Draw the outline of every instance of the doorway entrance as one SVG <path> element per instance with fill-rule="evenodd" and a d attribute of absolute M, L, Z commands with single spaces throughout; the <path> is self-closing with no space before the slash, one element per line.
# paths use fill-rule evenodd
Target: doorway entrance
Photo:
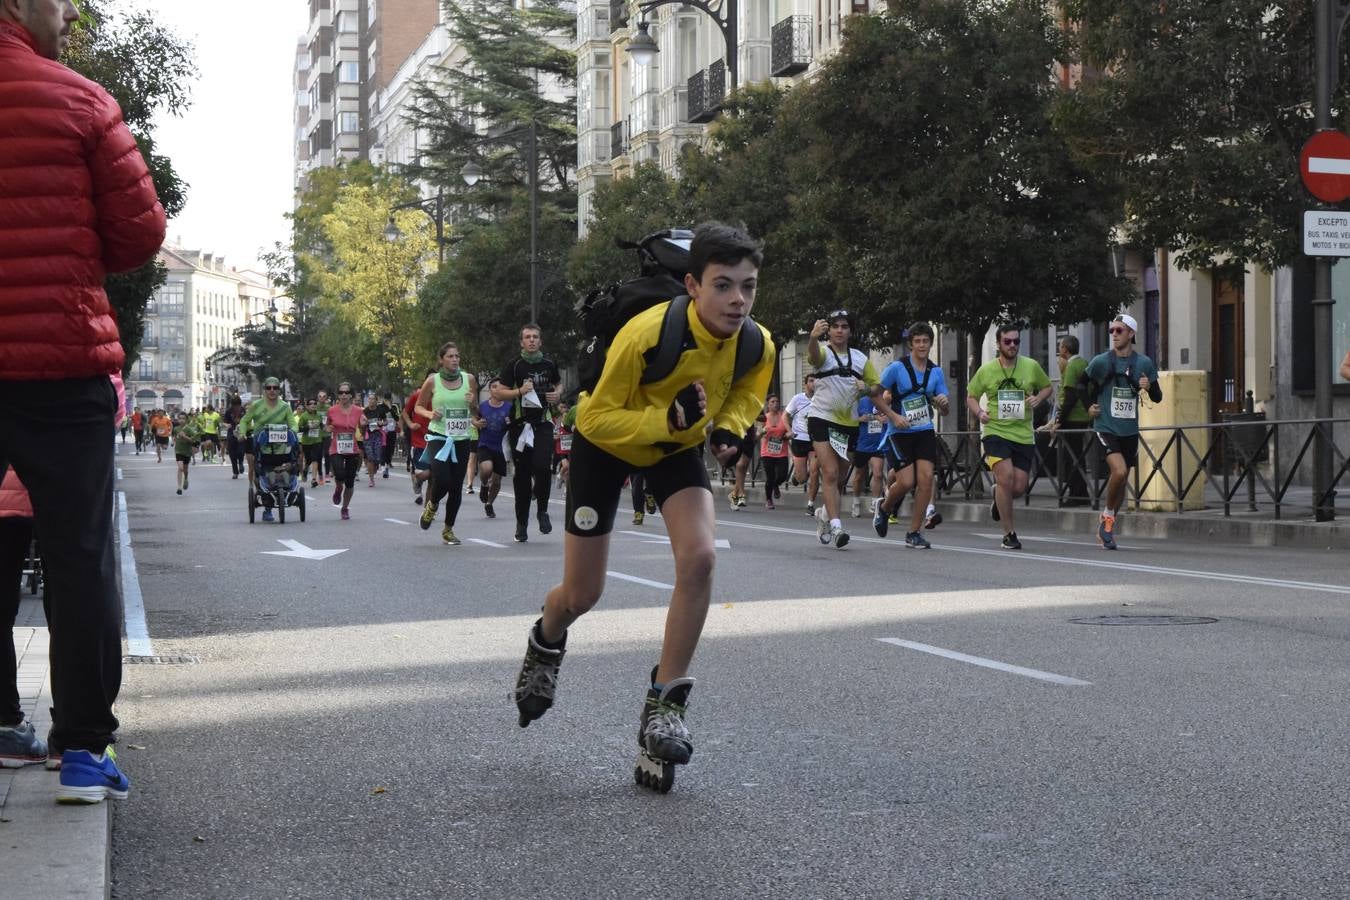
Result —
<path fill-rule="evenodd" d="M 1241 269 L 1215 270 L 1213 278 L 1213 314 L 1211 336 L 1211 371 L 1210 375 L 1211 421 L 1220 422 L 1222 412 L 1243 412 L 1245 395 L 1244 366 L 1244 303 L 1243 288 L 1244 274 Z"/>

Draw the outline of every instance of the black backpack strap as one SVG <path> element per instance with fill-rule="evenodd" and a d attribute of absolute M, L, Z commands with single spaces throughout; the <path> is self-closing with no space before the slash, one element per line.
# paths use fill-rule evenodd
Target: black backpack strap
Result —
<path fill-rule="evenodd" d="M 658 343 L 645 354 L 647 361 L 640 383 L 647 384 L 657 382 L 669 376 L 674 370 L 684 349 L 685 335 L 688 328 L 687 317 L 687 309 L 691 299 L 686 295 L 681 295 L 671 300 L 663 317 Z"/>
<path fill-rule="evenodd" d="M 743 322 L 738 337 L 734 363 L 733 385 L 752 370 L 762 358 L 764 350 L 763 332 L 751 318 L 747 317 Z"/>
<path fill-rule="evenodd" d="M 910 388 L 900 399 L 907 397 L 912 394 L 919 394 L 927 397 L 926 391 L 933 371 L 933 366 L 930 362 L 926 369 L 922 383 L 920 383 L 909 356 L 902 356 L 901 361 L 910 379 Z"/>

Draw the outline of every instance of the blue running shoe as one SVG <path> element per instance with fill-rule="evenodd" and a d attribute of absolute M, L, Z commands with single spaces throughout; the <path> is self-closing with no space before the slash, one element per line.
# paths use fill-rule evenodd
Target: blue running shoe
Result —
<path fill-rule="evenodd" d="M 126 799 L 129 791 L 129 781 L 116 766 L 116 755 L 110 744 L 102 755 L 97 757 L 87 750 L 67 750 L 63 753 L 60 771 L 60 785 L 57 792 L 57 803 L 86 804 L 96 804 L 107 798 Z"/>
<path fill-rule="evenodd" d="M 912 549 L 931 549 L 931 544 L 918 531 L 907 533 L 905 540 L 905 547 Z"/>
<path fill-rule="evenodd" d="M 262 519 L 263 522 L 274 522 L 274 516 L 272 510 L 269 508 L 263 510 Z"/>
<path fill-rule="evenodd" d="M 888 532 L 889 516 L 881 507 L 881 498 L 873 499 L 873 518 L 872 522 L 876 533 L 878 537 L 885 538 Z"/>

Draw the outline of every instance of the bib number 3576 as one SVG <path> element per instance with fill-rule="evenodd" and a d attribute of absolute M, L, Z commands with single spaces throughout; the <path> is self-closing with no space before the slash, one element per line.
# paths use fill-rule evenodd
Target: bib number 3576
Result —
<path fill-rule="evenodd" d="M 1113 387 L 1111 398 L 1111 414 L 1113 418 L 1133 420 L 1137 418 L 1137 398 L 1129 388 Z"/>

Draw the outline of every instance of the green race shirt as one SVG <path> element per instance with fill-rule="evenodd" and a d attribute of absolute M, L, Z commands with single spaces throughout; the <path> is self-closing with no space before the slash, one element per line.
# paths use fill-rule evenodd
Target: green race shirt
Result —
<path fill-rule="evenodd" d="M 195 423 L 189 422 L 183 425 L 174 426 L 173 433 L 175 455 L 189 456 L 193 453 L 193 448 L 200 440 L 201 432 Z"/>
<path fill-rule="evenodd" d="M 981 365 L 967 387 L 968 397 L 988 399 L 987 409 L 990 419 L 983 427 L 983 435 L 1000 437 L 1017 444 L 1033 445 L 1032 410 L 1025 401 L 1052 384 L 1043 368 L 1033 359 L 1019 355 L 1012 368 L 1001 365 L 1001 357 L 997 356 Z"/>
<path fill-rule="evenodd" d="M 298 415 L 296 429 L 299 436 L 299 440 L 302 445 L 313 445 L 319 443 L 323 440 L 324 426 L 326 419 L 326 415 L 317 411 L 312 413 L 306 410 Z"/>
<path fill-rule="evenodd" d="M 1087 377 L 1099 390 L 1091 401 L 1099 405 L 1100 413 L 1093 423 L 1094 431 L 1122 436 L 1138 435 L 1139 430 L 1139 378 L 1146 375 L 1154 386 L 1158 383 L 1158 375 L 1155 364 L 1147 357 L 1135 352 L 1123 357 L 1109 351 L 1095 357 L 1087 367 Z"/>
<path fill-rule="evenodd" d="M 294 430 L 296 426 L 296 419 L 289 404 L 279 400 L 275 406 L 269 407 L 265 398 L 260 398 L 252 403 L 242 417 L 239 424 L 240 433 L 251 436 L 258 433 L 261 427 L 270 424 L 285 424 Z"/>
<path fill-rule="evenodd" d="M 1089 363 L 1080 356 L 1075 355 L 1068 362 L 1062 377 L 1057 398 L 1057 406 L 1063 408 L 1066 386 L 1079 387 L 1084 378 Z M 1077 401 L 1072 409 L 1067 412 L 1064 420 L 1067 424 L 1077 427 L 1086 427 L 1090 421 L 1087 408 L 1093 401 L 1080 390 Z"/>

